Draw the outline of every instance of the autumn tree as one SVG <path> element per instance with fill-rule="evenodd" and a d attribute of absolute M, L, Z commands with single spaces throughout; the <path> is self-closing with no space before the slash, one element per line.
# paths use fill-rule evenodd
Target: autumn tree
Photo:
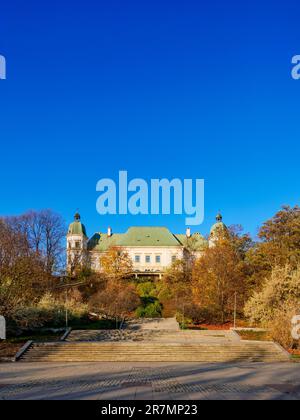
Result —
<path fill-rule="evenodd" d="M 0 305 L 2 313 L 10 314 L 17 307 L 21 305 L 33 304 L 48 290 L 53 286 L 53 273 L 60 267 L 64 257 L 64 246 L 62 240 L 65 235 L 65 228 L 61 217 L 50 210 L 44 210 L 40 212 L 31 211 L 23 215 L 14 217 L 5 217 L 0 220 Z"/>
<path fill-rule="evenodd" d="M 122 318 L 124 318 L 132 312 L 139 306 L 141 302 L 139 297 L 133 284 L 126 283 L 118 280 L 108 282 L 104 290 L 97 293 L 91 297 L 89 304 L 91 310 L 106 316 L 110 318 L 114 318 L 117 324 Z"/>
<path fill-rule="evenodd" d="M 91 274 L 91 268 L 90 270 L 91 262 L 90 257 L 88 251 L 84 249 L 81 249 L 77 252 L 72 252 L 69 256 L 68 254 L 68 259 L 67 276 L 71 278 L 80 278 L 89 277 Z"/>
<path fill-rule="evenodd" d="M 90 299 L 90 308 L 94 311 L 104 314 L 107 316 L 115 318 L 117 321 L 126 316 L 140 305 L 140 299 L 137 293 L 134 285 L 130 282 L 133 270 L 132 261 L 128 254 L 125 251 L 118 247 L 112 247 L 100 258 L 101 270 L 101 276 L 103 280 L 103 289 L 94 294 Z"/>
<path fill-rule="evenodd" d="M 278 267 L 283 267 L 287 264 L 293 267 L 297 267 L 300 262 L 300 208 L 297 206 L 293 207 L 287 206 L 283 206 L 281 210 L 276 213 L 274 217 L 264 223 L 258 234 L 260 241 L 256 243 L 254 247 L 249 250 L 247 254 L 247 259 L 249 264 L 252 268 L 251 282 L 256 288 L 260 288 L 265 278 L 269 276 L 273 268 Z"/>
<path fill-rule="evenodd" d="M 213 247 L 206 250 L 201 258 L 198 259 L 195 263 L 192 275 L 192 280 L 193 300 L 203 311 L 209 319 L 206 321 L 219 321 L 223 322 L 232 319 L 232 314 L 234 309 L 235 293 L 238 297 L 238 306 L 239 312 L 242 312 L 243 306 L 246 296 L 246 284 L 245 265 L 244 261 L 231 240 L 220 240 Z"/>
<path fill-rule="evenodd" d="M 27 237 L 24 233 L 18 232 L 12 229 L 3 218 L 0 222 L 0 301 L 1 313 L 7 316 L 19 305 L 35 302 L 49 286 L 48 281 L 48 277 L 45 272 L 43 262 L 36 253 L 32 251 Z"/>
<path fill-rule="evenodd" d="M 241 259 L 245 259 L 247 254 L 255 245 L 255 244 L 249 233 L 244 233 L 243 231 L 243 227 L 240 225 L 233 225 L 228 228 L 228 230 L 229 238 L 232 245 L 237 252 Z"/>
<path fill-rule="evenodd" d="M 159 299 L 163 302 L 164 306 L 168 307 L 168 310 L 173 312 L 173 316 L 175 312 L 184 313 L 185 309 L 191 302 L 191 292 L 192 266 L 189 260 L 182 259 L 174 261 L 172 265 L 166 272 L 161 283 L 159 293 Z"/>
<path fill-rule="evenodd" d="M 292 264 L 294 267 L 300 260 L 300 207 L 298 206 L 293 207 L 287 206 L 283 206 L 281 210 L 271 219 L 264 223 L 259 233 L 259 238 L 266 244 L 268 244 L 268 258 L 272 266 L 283 266 L 287 263 Z"/>
<path fill-rule="evenodd" d="M 300 265 L 296 269 L 289 265 L 274 268 L 267 278 L 266 278 L 260 291 L 254 293 L 245 306 L 245 314 L 254 325 L 262 325 L 268 328 L 273 339 L 285 347 L 290 348 L 294 345 L 300 347 L 300 339 L 297 343 L 293 338 L 291 332 L 291 320 L 295 315 L 299 315 L 300 307 Z"/>
<path fill-rule="evenodd" d="M 50 275 L 62 267 L 65 257 L 65 248 L 64 241 L 66 233 L 66 226 L 61 216 L 51 210 L 48 209 L 37 212 L 38 211 L 30 211 L 20 216 L 6 218 L 7 223 L 15 232 L 25 236 L 28 242 L 30 249 L 34 251 L 38 256 L 44 260 L 45 269 Z"/>
<path fill-rule="evenodd" d="M 133 264 L 131 259 L 125 251 L 118 247 L 111 247 L 105 254 L 100 257 L 101 270 L 103 274 L 108 280 L 113 281 L 117 281 L 127 279 L 132 276 L 133 268 Z"/>
<path fill-rule="evenodd" d="M 252 322 L 257 323 L 267 323 L 273 319 L 277 311 L 286 306 L 293 306 L 298 309 L 300 309 L 299 305 L 300 303 L 300 266 L 294 269 L 290 266 L 274 268 L 268 277 L 266 278 L 260 291 L 254 293 L 245 306 L 245 312 Z"/>

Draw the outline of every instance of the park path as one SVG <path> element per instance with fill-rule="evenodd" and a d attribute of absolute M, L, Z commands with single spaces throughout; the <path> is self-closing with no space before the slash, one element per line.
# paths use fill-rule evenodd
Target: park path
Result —
<path fill-rule="evenodd" d="M 177 322 L 175 318 L 155 318 L 151 319 L 145 318 L 140 318 L 142 319 L 138 319 L 130 321 L 125 324 L 125 329 L 135 330 L 158 331 L 180 331 L 180 327 L 178 322 Z"/>

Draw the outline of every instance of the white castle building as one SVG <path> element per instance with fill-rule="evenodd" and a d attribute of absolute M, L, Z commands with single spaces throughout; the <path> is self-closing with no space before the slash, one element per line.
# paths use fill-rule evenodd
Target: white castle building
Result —
<path fill-rule="evenodd" d="M 74 222 L 70 224 L 67 236 L 67 262 L 68 270 L 72 272 L 72 267 L 76 265 L 86 263 L 94 272 L 101 272 L 101 257 L 109 248 L 114 247 L 120 248 L 129 255 L 132 260 L 134 273 L 136 277 L 147 276 L 156 276 L 161 277 L 167 268 L 170 267 L 175 260 L 184 258 L 191 254 L 196 257 L 200 256 L 206 248 L 214 246 L 216 241 L 228 231 L 226 225 L 223 223 L 221 213 L 216 216 L 216 222 L 211 229 L 208 239 L 207 239 L 199 233 L 192 234 L 190 228 L 187 228 L 185 234 L 174 234 L 164 227 L 130 227 L 126 233 L 113 233 L 112 229 L 109 227 L 106 233 L 98 232 L 94 234 L 91 238 L 88 238 L 86 229 L 79 214 L 77 212 Z"/>

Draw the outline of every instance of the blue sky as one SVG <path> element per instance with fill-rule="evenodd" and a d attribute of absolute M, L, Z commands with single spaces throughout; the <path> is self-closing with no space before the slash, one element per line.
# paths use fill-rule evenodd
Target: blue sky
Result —
<path fill-rule="evenodd" d="M 300 53 L 299 15 L 300 5 L 297 0 L 277 1 L 228 1 L 200 2 L 196 0 L 106 1 L 4 1 L 1 6 L 0 23 L 0 53 L 7 58 L 7 81 L 0 81 L 0 131 L 1 153 L 0 178 L 1 197 L 0 214 L 17 214 L 32 208 L 52 208 L 61 213 L 68 223 L 78 207 L 90 233 L 104 230 L 110 224 L 115 231 L 124 231 L 130 225 L 166 225 L 175 232 L 184 232 L 184 216 L 99 216 L 96 212 L 96 183 L 101 177 L 117 178 L 118 170 L 127 170 L 130 178 L 206 178 L 205 224 L 194 229 L 207 233 L 218 210 L 222 211 L 226 224 L 240 223 L 252 233 L 283 204 L 299 204 L 299 130 L 300 82 L 291 78 L 291 57 Z"/>

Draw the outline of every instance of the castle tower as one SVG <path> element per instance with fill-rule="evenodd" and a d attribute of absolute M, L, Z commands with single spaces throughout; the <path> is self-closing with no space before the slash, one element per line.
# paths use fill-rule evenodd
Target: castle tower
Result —
<path fill-rule="evenodd" d="M 81 217 L 79 213 L 76 213 L 74 217 L 74 222 L 70 224 L 68 231 L 67 238 L 67 265 L 68 271 L 74 271 L 78 266 L 82 266 L 85 261 L 87 254 L 87 246 L 88 240 L 85 226 L 81 222 Z"/>
<path fill-rule="evenodd" d="M 223 223 L 223 218 L 222 216 L 219 212 L 216 217 L 216 223 L 212 226 L 209 237 L 209 246 L 210 248 L 215 246 L 217 242 L 221 239 L 224 239 L 228 237 L 228 230 L 227 226 Z"/>

